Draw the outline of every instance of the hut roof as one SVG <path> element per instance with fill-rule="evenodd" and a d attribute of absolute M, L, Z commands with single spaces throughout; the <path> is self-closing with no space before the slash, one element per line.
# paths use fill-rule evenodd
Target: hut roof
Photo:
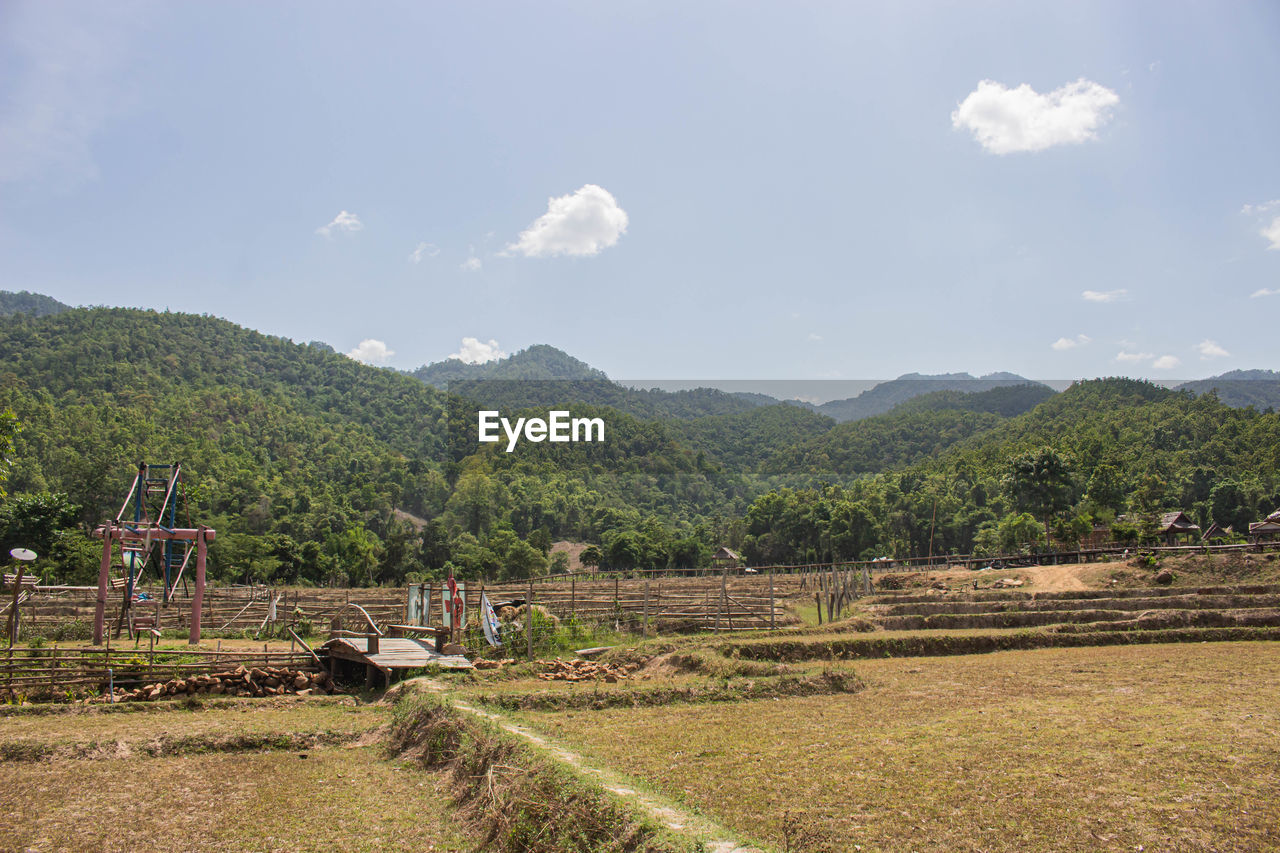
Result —
<path fill-rule="evenodd" d="M 717 550 L 713 556 L 713 559 L 722 560 L 740 560 L 741 558 L 739 554 L 726 547 L 722 546 Z"/>
<path fill-rule="evenodd" d="M 1160 520 L 1160 532 L 1167 533 L 1174 533 L 1199 531 L 1200 527 L 1192 522 L 1183 511 L 1163 513 Z"/>
<path fill-rule="evenodd" d="M 1278 509 L 1266 517 L 1266 521 L 1280 523 L 1280 509 Z"/>
<path fill-rule="evenodd" d="M 1224 528 L 1215 521 L 1203 532 L 1202 541 L 1208 541 L 1212 539 L 1223 538 L 1233 533 L 1230 527 Z"/>

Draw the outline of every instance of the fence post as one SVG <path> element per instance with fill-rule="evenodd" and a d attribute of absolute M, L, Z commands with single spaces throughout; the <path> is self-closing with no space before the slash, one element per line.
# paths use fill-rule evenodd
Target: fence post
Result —
<path fill-rule="evenodd" d="M 533 661 L 533 655 L 533 578 L 531 573 L 528 582 L 528 596 L 526 604 L 526 628 L 528 660 Z"/>
<path fill-rule="evenodd" d="M 649 604 L 650 582 L 650 575 L 646 573 L 645 578 L 644 595 L 642 615 L 642 632 L 644 636 L 648 637 Z"/>
<path fill-rule="evenodd" d="M 576 576 L 571 574 L 571 596 L 569 612 L 571 618 L 576 618 Z"/>
<path fill-rule="evenodd" d="M 770 625 L 771 629 L 776 628 L 775 605 L 774 582 L 774 570 L 770 566 L 769 573 L 769 593 L 770 615 Z"/>

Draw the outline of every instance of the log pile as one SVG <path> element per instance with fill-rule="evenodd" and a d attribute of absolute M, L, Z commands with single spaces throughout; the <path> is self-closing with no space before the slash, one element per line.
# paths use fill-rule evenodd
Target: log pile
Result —
<path fill-rule="evenodd" d="M 143 685 L 133 690 L 117 690 L 114 701 L 151 701 L 172 697 L 203 695 L 243 696 L 260 697 L 290 694 L 299 695 L 328 694 L 335 691 L 331 676 L 325 671 L 311 672 L 280 667 L 246 667 L 242 665 L 232 670 L 196 675 Z M 98 701 L 112 701 L 108 695 Z"/>
<path fill-rule="evenodd" d="M 540 660 L 536 662 L 546 670 L 537 676 L 543 680 L 559 680 L 575 682 L 601 680 L 611 683 L 627 679 L 639 668 L 638 664 L 632 663 L 617 665 L 580 659 L 573 660 Z"/>

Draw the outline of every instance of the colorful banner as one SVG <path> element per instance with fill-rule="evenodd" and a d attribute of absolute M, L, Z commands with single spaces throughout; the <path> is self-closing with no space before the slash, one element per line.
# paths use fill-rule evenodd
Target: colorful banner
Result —
<path fill-rule="evenodd" d="M 486 595 L 482 592 L 482 623 L 486 639 L 492 647 L 501 647 L 500 630 L 501 624 Z"/>

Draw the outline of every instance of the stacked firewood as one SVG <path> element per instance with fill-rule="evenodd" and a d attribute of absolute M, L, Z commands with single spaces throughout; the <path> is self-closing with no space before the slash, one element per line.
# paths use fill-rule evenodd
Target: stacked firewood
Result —
<path fill-rule="evenodd" d="M 540 660 L 536 662 L 546 670 L 537 676 L 543 680 L 585 681 L 594 680 L 603 680 L 610 683 L 629 678 L 632 673 L 639 669 L 639 665 L 634 663 L 619 665 L 580 659 L 573 660 Z"/>
<path fill-rule="evenodd" d="M 245 696 L 260 697 L 289 694 L 302 695 L 334 693 L 334 685 L 328 672 L 310 672 L 280 667 L 246 667 L 242 665 L 235 669 L 147 684 L 133 690 L 117 691 L 114 701 L 150 701 L 172 697 L 203 695 Z"/>

